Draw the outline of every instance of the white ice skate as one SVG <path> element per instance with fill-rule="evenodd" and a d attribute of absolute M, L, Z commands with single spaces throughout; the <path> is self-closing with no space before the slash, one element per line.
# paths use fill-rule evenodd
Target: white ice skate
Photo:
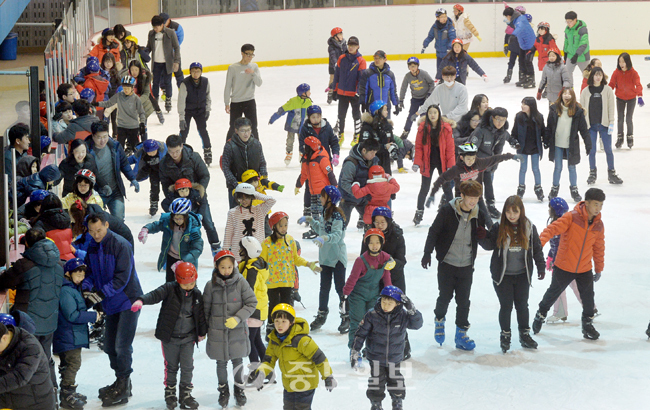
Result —
<path fill-rule="evenodd" d="M 550 324 L 557 323 L 561 321 L 564 322 L 567 320 L 567 316 L 561 317 L 553 315 L 546 319 L 546 322 Z"/>

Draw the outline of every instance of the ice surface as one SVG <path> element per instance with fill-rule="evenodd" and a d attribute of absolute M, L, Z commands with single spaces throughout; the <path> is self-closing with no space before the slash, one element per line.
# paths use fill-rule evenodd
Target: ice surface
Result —
<path fill-rule="evenodd" d="M 437 295 L 436 269 L 423 270 L 420 266 L 424 242 L 436 208 L 426 210 L 423 225 L 416 228 L 411 222 L 420 185 L 419 173 L 394 174 L 402 188 L 393 204 L 396 220 L 404 229 L 407 246 L 407 292 L 426 318 L 423 329 L 409 333 L 414 355 L 406 364 L 408 394 L 404 403 L 407 409 L 520 409 L 604 409 L 645 408 L 650 398 L 647 370 L 650 366 L 649 343 L 644 333 L 650 316 L 647 240 L 650 212 L 647 173 L 643 166 L 650 153 L 648 107 L 635 109 L 636 136 L 634 149 L 615 150 L 616 170 L 625 183 L 619 187 L 607 184 L 605 154 L 597 153 L 599 177 L 596 185 L 608 194 L 603 211 L 607 245 L 605 267 L 601 280 L 595 286 L 599 315 L 594 323 L 602 338 L 595 342 L 583 340 L 580 327 L 581 307 L 569 291 L 569 318 L 566 323 L 546 325 L 534 339 L 540 343 L 537 351 L 523 350 L 518 344 L 514 311 L 512 350 L 504 356 L 499 348 L 498 302 L 489 273 L 490 253 L 479 248 L 472 291 L 469 334 L 478 344 L 474 352 L 455 350 L 453 340 L 455 309 L 452 301 L 447 318 L 447 342 L 440 348 L 434 343 L 433 309 Z M 312 98 L 333 126 L 336 121 L 337 104 L 326 105 L 327 68 L 323 65 L 261 68 L 264 83 L 256 92 L 261 138 L 267 159 L 270 179 L 288 186 L 284 193 L 270 192 L 279 200 L 273 211 L 284 210 L 291 216 L 289 233 L 299 239 L 304 229 L 294 223 L 302 213 L 302 194 L 294 197 L 292 188 L 299 173 L 297 154 L 288 168 L 284 163 L 285 145 L 284 118 L 267 126 L 271 114 L 294 94 L 295 87 L 304 81 L 312 86 Z M 371 407 L 365 395 L 367 376 L 353 373 L 348 363 L 347 336 L 338 335 L 337 298 L 332 288 L 329 319 L 322 329 L 312 335 L 331 362 L 340 386 L 331 393 L 320 387 L 316 394 L 313 409 L 361 409 Z M 141 314 L 134 347 L 133 395 L 127 407 L 137 409 L 164 408 L 163 391 L 164 367 L 160 343 L 153 335 L 159 306 L 145 306 Z M 212 214 L 220 234 L 224 232 L 227 207 L 225 182 L 218 163 L 228 125 L 221 98 L 226 72 L 206 73 L 212 85 L 212 113 L 208 125 L 214 147 L 209 192 Z M 535 95 L 537 89 L 525 90 L 515 87 L 516 71 L 511 84 L 501 83 L 506 70 L 506 58 L 477 59 L 491 80 L 486 84 L 473 71 L 468 77 L 469 98 L 478 93 L 488 94 L 491 107 L 503 106 L 508 109 L 510 123 L 519 110 L 522 97 Z M 83 353 L 83 364 L 78 376 L 79 391 L 90 396 L 86 409 L 101 408 L 96 389 L 115 380 L 106 356 L 94 346 Z M 216 363 L 206 356 L 203 342 L 195 353 L 194 394 L 202 408 L 217 409 Z M 151 235 L 146 245 L 136 244 L 137 271 L 145 293 L 163 283 L 164 273 L 155 270 L 162 235 Z M 144 182 L 138 195 L 129 189 L 126 205 L 127 223 L 135 233 L 150 220 L 148 216 L 148 184 Z M 298 304 L 297 313 L 311 322 L 317 310 L 319 277 L 301 267 L 301 293 L 306 309 Z M 501 165 L 494 180 L 498 208 L 517 189 L 519 164 L 511 160 Z M 249 409 L 282 409 L 282 387 L 279 383 L 260 392 L 247 390 Z M 539 203 L 532 192 L 533 178 L 531 170 L 527 175 L 526 212 L 541 232 L 548 220 L 547 202 Z M 175 95 L 173 112 L 165 115 L 167 123 L 159 125 L 154 115 L 149 118 L 149 136 L 161 140 L 178 131 Z M 543 282 L 535 279 L 530 294 L 531 320 L 550 281 L 550 274 Z M 201 290 L 211 274 L 211 257 L 207 245 L 200 259 L 199 280 Z M 352 228 L 347 233 L 349 267 L 358 255 L 361 234 Z M 581 193 L 585 193 L 589 166 L 581 144 L 582 161 L 578 166 L 578 185 Z M 541 166 L 545 195 L 551 187 L 552 165 L 545 154 Z M 650 76 L 650 66 L 639 55 L 632 58 L 645 84 Z M 400 86 L 407 68 L 404 61 L 388 61 Z M 317 246 L 302 240 L 303 256 L 310 260 L 317 260 Z M 568 173 L 565 166 L 560 193 L 573 207 L 568 188 Z M 353 122 L 349 112 L 343 159 L 349 151 Z M 615 56 L 602 57 L 606 74 L 611 75 L 615 66 Z M 200 151 L 200 141 L 194 123 L 188 142 Z M 434 73 L 435 60 L 422 60 L 422 68 Z M 398 136 L 406 117 L 404 113 L 394 119 Z M 581 76 L 577 69 L 574 75 L 576 87 L 580 86 Z M 540 111 L 546 116 L 549 107 L 541 100 Z M 387 397 L 384 408 L 391 408 Z"/>

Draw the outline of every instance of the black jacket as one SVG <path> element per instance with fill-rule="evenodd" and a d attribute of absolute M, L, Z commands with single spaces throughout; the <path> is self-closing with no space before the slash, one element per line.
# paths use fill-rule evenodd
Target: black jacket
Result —
<path fill-rule="evenodd" d="M 569 165 L 577 165 L 580 161 L 580 147 L 578 133 L 582 136 L 585 146 L 587 156 L 591 150 L 591 139 L 590 134 L 585 117 L 585 110 L 579 107 L 576 111 L 573 117 L 569 139 L 568 157 L 565 156 Z M 549 160 L 553 162 L 555 154 L 555 135 L 557 127 L 558 115 L 554 105 L 550 107 L 545 134 L 546 140 L 544 141 L 549 147 Z"/>
<path fill-rule="evenodd" d="M 226 181 L 227 187 L 231 190 L 235 188 L 241 179 L 241 175 L 247 170 L 251 169 L 257 171 L 261 178 L 268 176 L 267 167 L 261 143 L 257 138 L 251 137 L 245 145 L 237 134 L 233 134 L 233 137 L 226 142 L 221 161 L 221 165 Z"/>
<path fill-rule="evenodd" d="M 385 242 L 382 250 L 390 255 L 394 260 L 396 264 L 394 268 L 391 271 L 391 275 L 404 274 L 404 267 L 407 262 L 405 255 L 406 253 L 406 246 L 403 231 L 399 225 L 393 221 L 390 221 L 387 229 L 384 233 L 385 237 Z M 369 250 L 365 241 L 363 241 L 360 255 Z"/>
<path fill-rule="evenodd" d="M 63 190 L 61 198 L 65 197 L 69 193 L 73 192 L 74 189 L 75 175 L 80 169 L 87 169 L 93 172 L 97 177 L 98 173 L 98 169 L 94 158 L 91 154 L 87 154 L 82 164 L 77 163 L 72 152 L 59 164 L 59 169 L 64 179 Z M 96 183 L 95 191 L 99 188 Z"/>
<path fill-rule="evenodd" d="M 174 191 L 173 187 L 176 181 L 180 179 L 185 178 L 189 180 L 193 183 L 198 183 L 207 189 L 210 179 L 210 173 L 205 163 L 199 154 L 193 151 L 192 147 L 188 145 L 184 145 L 182 151 L 182 158 L 180 163 L 176 164 L 168 153 L 164 156 L 159 165 L 160 179 L 161 184 L 164 194 L 167 198 L 173 199 Z"/>
<path fill-rule="evenodd" d="M 535 138 L 537 150 L 541 160 L 543 153 L 542 141 L 545 139 L 544 133 L 547 131 L 543 122 L 543 118 L 540 113 L 539 118 L 531 118 L 526 114 L 520 111 L 515 117 L 514 124 L 512 129 L 511 136 L 509 143 L 514 146 L 518 143 L 521 147 L 516 153 L 521 154 L 527 151 L 526 142 L 528 138 L 527 134 L 528 122 L 532 120 L 535 130 Z"/>
<path fill-rule="evenodd" d="M 149 305 L 156 304 L 162 301 L 162 305 L 159 314 L 155 331 L 155 337 L 164 342 L 169 342 L 179 316 L 184 291 L 176 281 L 167 283 L 138 298 L 142 300 L 144 305 Z M 191 291 L 192 303 L 192 318 L 194 322 L 194 340 L 198 344 L 198 337 L 207 335 L 207 323 L 205 318 L 203 300 L 201 292 L 197 286 Z"/>
<path fill-rule="evenodd" d="M 49 363 L 38 340 L 25 330 L 10 325 L 6 327 L 14 333 L 12 340 L 0 356 L 0 400 L 0 408 L 9 408 L 13 410 L 50 410 L 56 407 L 56 400 L 49 370 Z"/>
<path fill-rule="evenodd" d="M 368 113 L 363 113 L 362 118 L 362 124 L 360 132 L 359 143 L 369 139 L 374 139 L 379 142 L 380 148 L 376 155 L 379 160 L 379 165 L 383 167 L 386 174 L 392 174 L 391 169 L 391 164 L 390 153 L 385 147 L 386 144 L 394 142 L 393 129 L 393 122 L 389 119 L 382 121 L 377 124 L 377 128 L 373 127 L 373 117 Z"/>
<path fill-rule="evenodd" d="M 52 230 L 56 230 L 67 229 L 71 227 L 71 219 L 68 213 L 64 210 L 60 208 L 45 210 L 35 223 L 33 228 L 39 228 L 43 229 L 46 233 Z"/>

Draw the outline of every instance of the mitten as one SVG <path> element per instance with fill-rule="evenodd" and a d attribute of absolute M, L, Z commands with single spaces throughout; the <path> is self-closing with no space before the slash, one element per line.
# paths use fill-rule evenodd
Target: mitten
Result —
<path fill-rule="evenodd" d="M 325 380 L 325 388 L 330 392 L 335 388 L 336 388 L 338 384 L 336 380 L 334 379 L 332 375 L 329 375 Z"/>
<path fill-rule="evenodd" d="M 435 194 L 431 194 L 427 199 L 425 206 L 428 208 L 432 207 L 431 206 L 435 201 Z"/>
<path fill-rule="evenodd" d="M 143 227 L 139 233 L 138 236 L 138 240 L 143 244 L 145 244 L 147 240 L 148 236 L 148 229 L 144 227 Z"/>
<path fill-rule="evenodd" d="M 332 157 L 332 161 L 331 162 L 333 166 L 338 166 L 339 164 L 339 156 L 338 154 L 334 154 Z"/>
<path fill-rule="evenodd" d="M 284 188 L 284 185 L 279 185 L 277 189 L 277 191 L 282 192 L 283 192 Z"/>
<path fill-rule="evenodd" d="M 131 181 L 131 182 L 130 186 L 134 187 L 135 192 L 138 193 L 139 193 L 140 189 L 139 182 L 136 180 Z"/>
<path fill-rule="evenodd" d="M 414 172 L 418 172 L 419 168 L 420 168 L 419 165 L 414 164 L 412 165 L 412 169 Z"/>
<path fill-rule="evenodd" d="M 134 312 L 134 313 L 139 311 L 143 306 L 143 301 L 139 299 L 132 304 L 131 311 Z"/>

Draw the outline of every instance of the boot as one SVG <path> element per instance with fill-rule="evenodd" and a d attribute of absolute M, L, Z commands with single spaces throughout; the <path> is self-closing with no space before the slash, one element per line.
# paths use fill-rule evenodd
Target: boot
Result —
<path fill-rule="evenodd" d="M 526 186 L 521 184 L 518 185 L 518 186 L 516 195 L 520 197 L 520 198 L 524 198 L 523 197 L 525 193 Z"/>
<path fill-rule="evenodd" d="M 364 230 L 366 225 L 365 224 L 363 221 L 362 216 L 360 215 L 356 225 L 356 228 L 361 231 Z"/>
<path fill-rule="evenodd" d="M 590 169 L 589 176 L 587 180 L 587 184 L 590 185 L 596 184 L 595 183 L 597 179 L 597 168 L 592 168 L 594 169 Z"/>
<path fill-rule="evenodd" d="M 236 406 L 241 407 L 245 406 L 247 399 L 243 389 L 235 384 L 234 389 L 234 394 L 236 402 Z"/>
<path fill-rule="evenodd" d="M 332 103 L 333 99 L 333 90 L 329 89 L 327 93 L 327 103 L 328 105 Z"/>
<path fill-rule="evenodd" d="M 510 83 L 512 77 L 513 71 L 513 69 L 508 69 L 505 78 L 503 79 L 503 83 L 505 84 Z"/>
<path fill-rule="evenodd" d="M 176 387 L 175 385 L 173 386 L 166 386 L 165 389 L 165 400 L 167 408 L 167 409 L 172 410 L 176 408 L 178 401 L 176 394 Z"/>
<path fill-rule="evenodd" d="M 536 195 L 538 200 L 541 202 L 544 200 L 544 196 L 543 189 L 541 185 L 535 185 L 534 187 L 534 191 Z"/>
<path fill-rule="evenodd" d="M 409 132 L 409 131 L 404 130 L 400 137 L 403 140 L 408 138 Z"/>
<path fill-rule="evenodd" d="M 310 229 L 310 230 L 302 234 L 302 239 L 313 239 L 317 237 L 319 235 L 312 229 Z"/>
<path fill-rule="evenodd" d="M 587 317 L 583 315 L 582 318 L 582 332 L 585 339 L 593 340 L 597 340 L 600 335 L 596 330 L 593 325 L 593 317 Z"/>
<path fill-rule="evenodd" d="M 230 395 L 229 388 L 227 384 L 222 384 L 224 385 L 219 385 L 218 389 L 219 393 L 218 403 L 222 408 L 226 408 L 228 406 L 229 398 L 230 400 Z"/>
<path fill-rule="evenodd" d="M 441 345 L 441 347 L 445 340 L 445 323 L 446 319 L 444 318 L 441 319 L 435 318 L 435 331 L 434 335 L 435 341 Z"/>
<path fill-rule="evenodd" d="M 578 191 L 578 190 L 577 186 L 570 186 L 570 191 L 572 198 L 576 203 L 582 201 L 582 198 Z"/>
<path fill-rule="evenodd" d="M 371 400 L 371 409 L 369 410 L 383 410 L 382 403 L 380 402 L 372 402 Z"/>
<path fill-rule="evenodd" d="M 475 349 L 475 343 L 467 334 L 468 329 L 457 327 L 455 337 L 456 348 L 463 350 L 470 351 Z"/>
<path fill-rule="evenodd" d="M 338 330 L 341 334 L 345 334 L 349 333 L 350 321 L 349 315 L 347 314 L 342 314 L 341 316 L 340 314 L 341 320 L 341 322 L 338 328 Z"/>
<path fill-rule="evenodd" d="M 342 146 L 345 140 L 345 137 L 344 132 L 340 132 L 338 135 L 339 142 L 339 146 Z"/>
<path fill-rule="evenodd" d="M 650 325 L 649 323 L 648 328 L 646 331 L 646 334 L 650 340 Z"/>
<path fill-rule="evenodd" d="M 545 321 L 546 315 L 542 313 L 538 310 L 533 321 L 532 328 L 534 334 L 538 334 L 541 331 L 542 325 Z"/>
<path fill-rule="evenodd" d="M 124 378 L 118 378 L 116 381 L 115 386 L 108 391 L 102 400 L 102 407 L 110 407 L 124 404 L 128 403 L 128 400 L 130 396 L 130 380 L 129 376 Z"/>
<path fill-rule="evenodd" d="M 516 87 L 523 87 L 523 85 L 526 81 L 526 76 L 520 70 L 519 75 L 519 81 L 515 83 Z"/>
<path fill-rule="evenodd" d="M 211 250 L 213 256 L 216 256 L 217 253 L 222 250 L 221 244 L 220 240 L 219 242 L 213 243 L 210 244 Z"/>
<path fill-rule="evenodd" d="M 167 112 L 168 114 L 172 109 L 172 102 L 170 98 L 166 98 L 165 103 L 165 109 Z"/>
<path fill-rule="evenodd" d="M 208 147 L 203 149 L 204 161 L 208 167 L 209 166 L 210 166 L 212 162 L 212 156 L 211 147 Z"/>
<path fill-rule="evenodd" d="M 352 147 L 358 144 L 359 136 L 359 134 L 355 134 L 351 143 L 351 145 Z"/>
<path fill-rule="evenodd" d="M 164 124 L 165 120 L 162 111 L 157 111 L 156 114 L 158 118 L 160 124 Z"/>
<path fill-rule="evenodd" d="M 317 330 L 321 328 L 325 323 L 327 319 L 328 314 L 328 310 L 318 310 L 317 316 L 316 317 L 314 321 L 309 325 L 311 331 L 312 330 Z"/>
<path fill-rule="evenodd" d="M 634 144 L 634 139 L 633 135 L 628 135 L 627 138 L 627 144 L 628 148 L 632 148 Z"/>
<path fill-rule="evenodd" d="M 75 392 L 76 386 L 66 386 L 60 385 L 61 388 L 59 394 L 60 403 L 60 407 L 64 409 L 83 409 L 86 402 L 82 400 L 75 396 Z"/>
<path fill-rule="evenodd" d="M 69 386 L 72 390 L 72 392 L 73 396 L 85 403 L 87 402 L 87 396 L 77 392 L 76 390 L 78 386 L 77 385 Z"/>
<path fill-rule="evenodd" d="M 403 410 L 403 398 L 401 397 L 393 397 L 392 400 L 392 410 Z"/>
<path fill-rule="evenodd" d="M 284 161 L 286 166 L 287 164 L 287 167 L 290 163 L 292 159 L 293 153 L 291 152 L 287 152 Z"/>
<path fill-rule="evenodd" d="M 98 397 L 101 401 L 106 396 L 108 392 L 116 386 L 117 382 L 117 379 L 113 384 L 100 388 L 98 392 Z"/>
<path fill-rule="evenodd" d="M 199 409 L 199 404 L 196 400 L 191 394 L 193 388 L 193 384 L 188 386 L 180 386 L 180 409 Z"/>
<path fill-rule="evenodd" d="M 558 196 L 559 189 L 559 185 L 553 185 L 549 193 L 549 197 L 548 195 L 549 201 L 554 198 Z"/>
<path fill-rule="evenodd" d="M 620 149 L 622 146 L 624 142 L 624 137 L 622 134 L 618 134 L 616 143 L 615 144 L 615 148 Z"/>
<path fill-rule="evenodd" d="M 158 210 L 158 201 L 150 201 L 149 215 L 152 217 L 155 216 Z"/>
<path fill-rule="evenodd" d="M 509 331 L 501 331 L 500 336 L 500 346 L 503 353 L 505 353 L 510 349 L 511 343 L 511 332 Z"/>
<path fill-rule="evenodd" d="M 609 171 L 608 169 L 608 182 L 611 184 L 622 184 L 623 182 L 618 175 L 617 175 L 615 170 L 614 169 L 610 169 Z"/>
<path fill-rule="evenodd" d="M 523 348 L 533 349 L 537 349 L 538 345 L 538 343 L 531 338 L 530 333 L 530 329 L 527 329 L 523 331 L 521 329 L 519 332 L 519 337 L 520 343 Z"/>
<path fill-rule="evenodd" d="M 299 289 L 295 289 L 294 287 L 291 292 L 291 296 L 294 302 L 297 302 L 302 304 L 301 299 L 301 297 L 299 293 Z"/>
<path fill-rule="evenodd" d="M 413 221 L 415 225 L 416 226 L 420 224 L 422 222 L 424 210 L 416 210 L 416 212 Z"/>
<path fill-rule="evenodd" d="M 501 214 L 501 212 L 495 207 L 495 203 L 491 201 L 487 203 L 487 206 L 488 212 L 491 218 L 496 219 L 500 218 Z"/>
<path fill-rule="evenodd" d="M 534 75 L 527 75 L 524 83 L 523 86 L 524 89 L 528 89 L 535 88 L 536 86 L 535 79 Z"/>

